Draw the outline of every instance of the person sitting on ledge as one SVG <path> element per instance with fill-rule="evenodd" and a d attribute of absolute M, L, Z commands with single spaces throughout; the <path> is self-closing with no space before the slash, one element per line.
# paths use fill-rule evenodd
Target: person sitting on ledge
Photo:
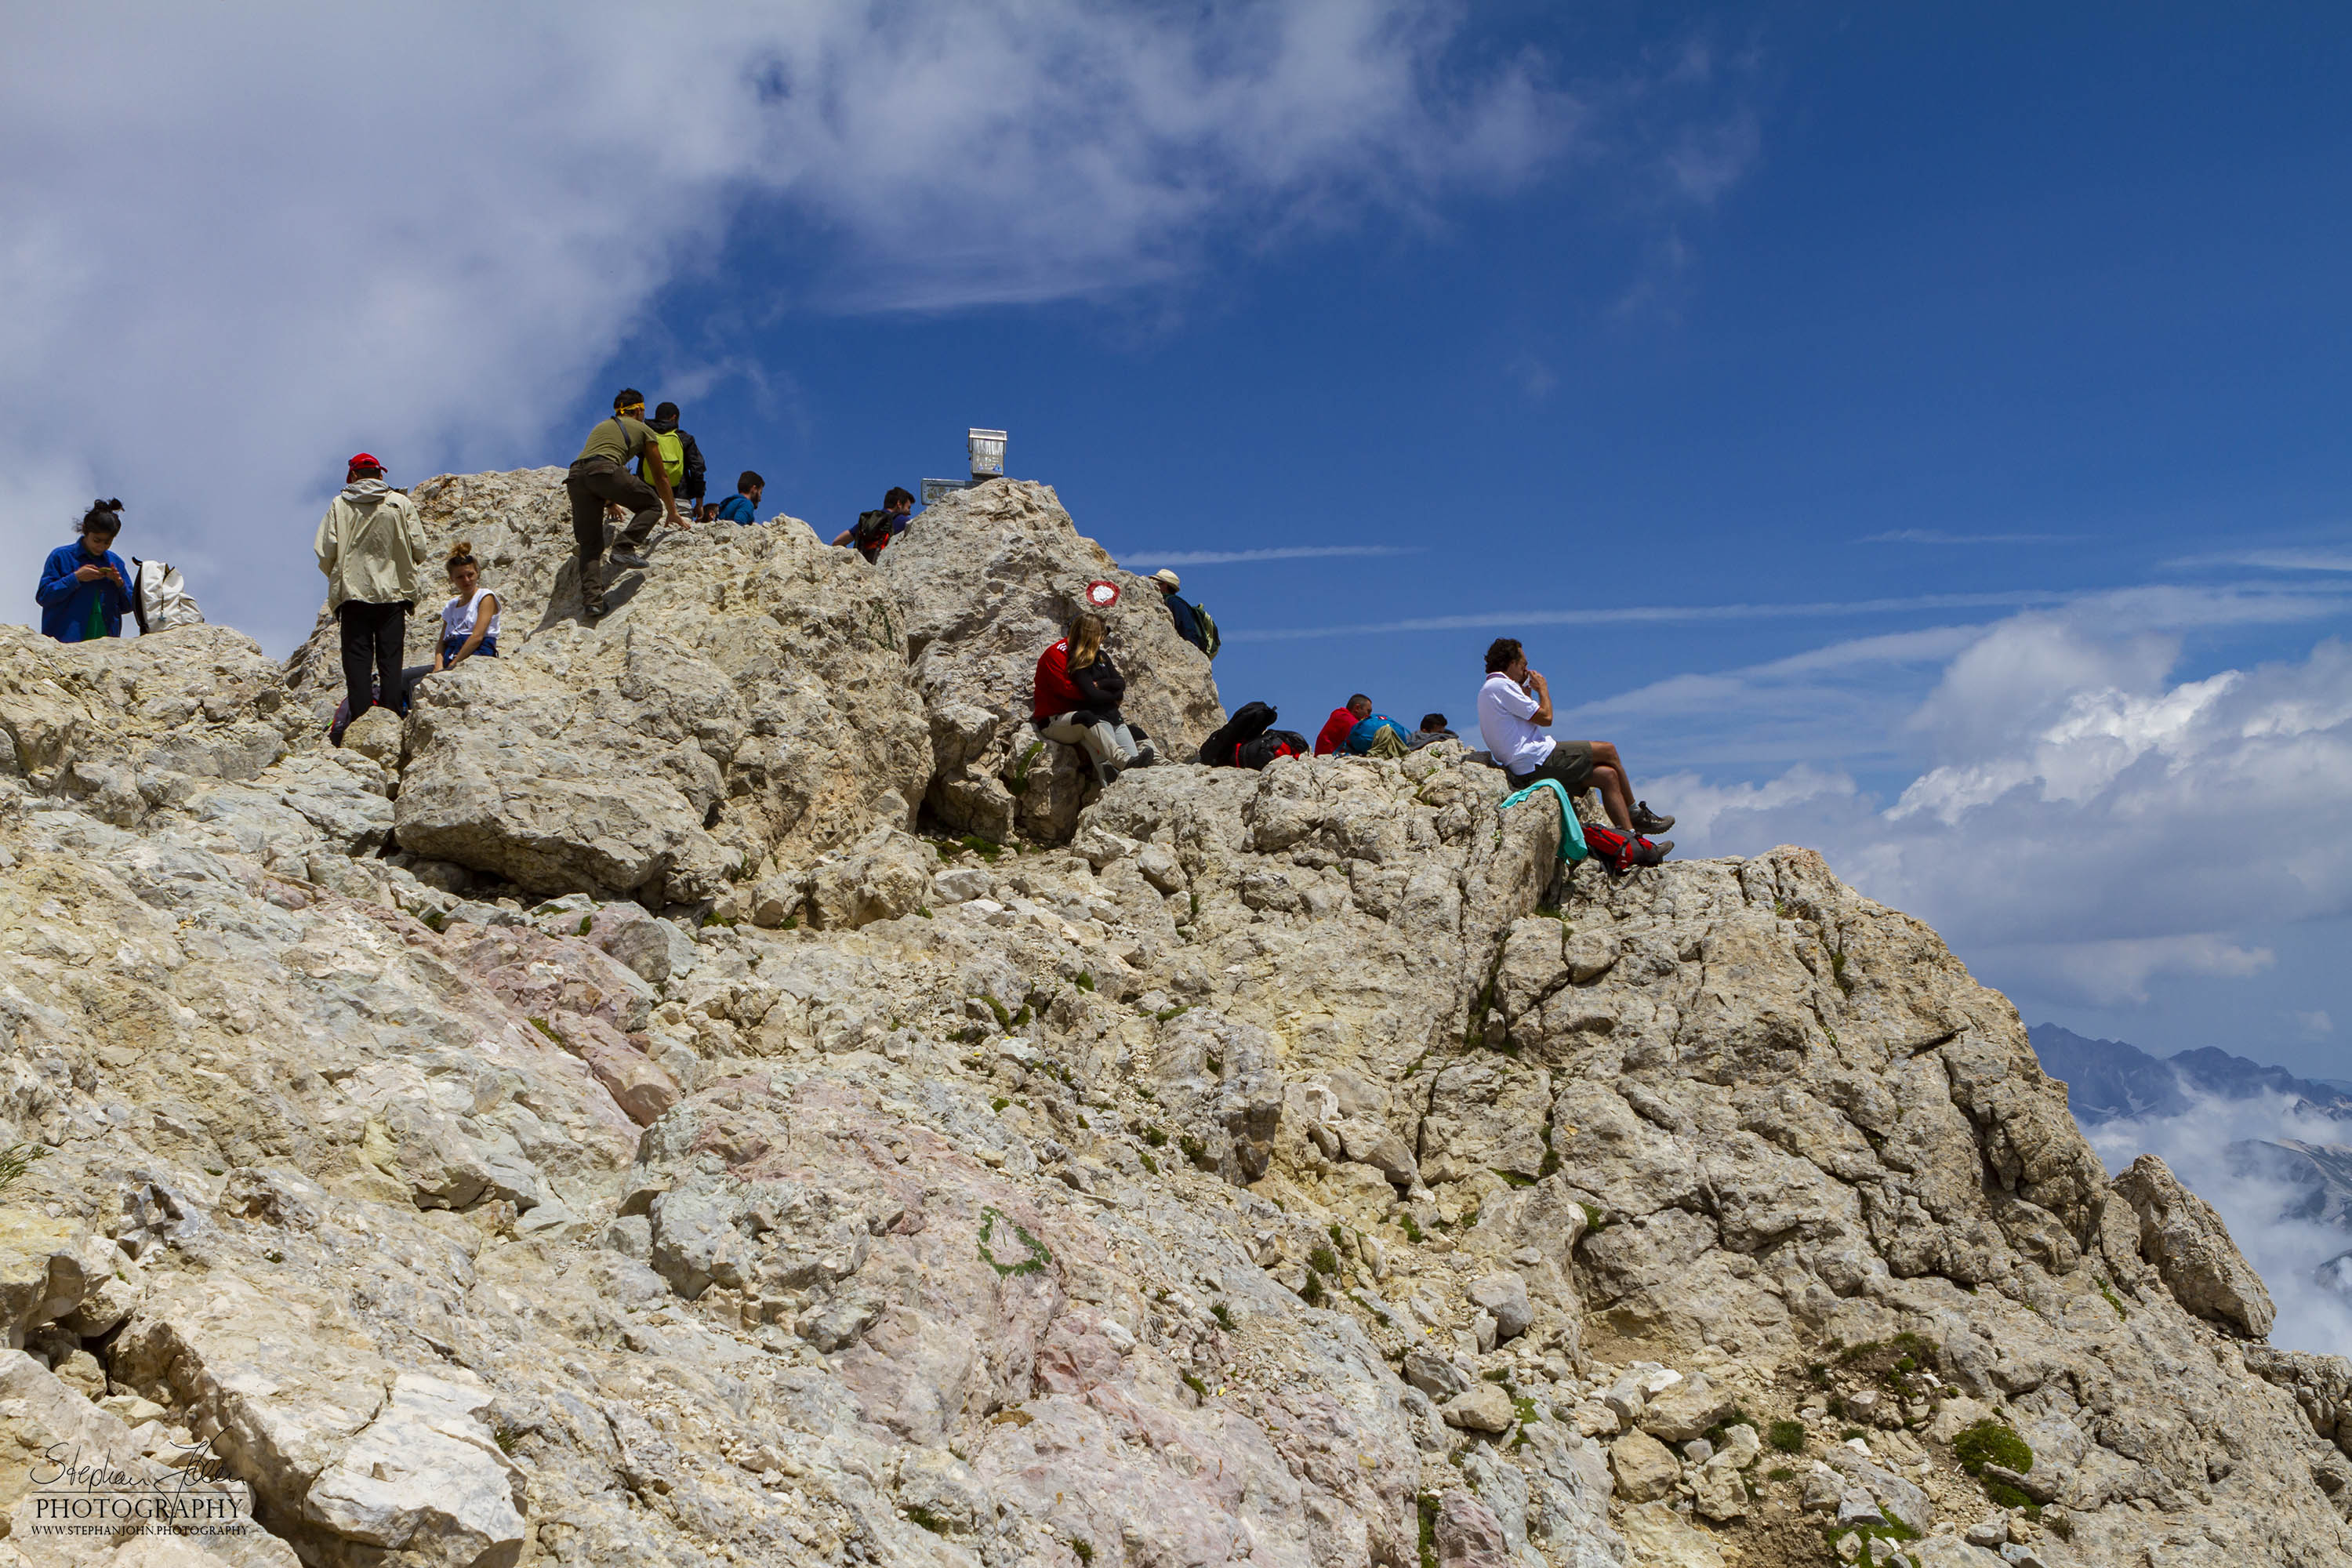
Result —
<path fill-rule="evenodd" d="M 1127 684 L 1104 649 L 1105 622 L 1091 612 L 1080 612 L 1074 620 L 1068 636 L 1050 646 L 1037 662 L 1033 698 L 1033 721 L 1045 739 L 1080 746 L 1091 762 L 1098 783 L 1106 787 L 1117 779 L 1122 768 L 1150 766 L 1157 758 L 1153 747 L 1140 743 L 1118 710 Z"/>
<path fill-rule="evenodd" d="M 1344 706 L 1332 711 L 1316 739 L 1313 752 L 1318 756 L 1330 755 L 1343 746 L 1358 723 L 1372 715 L 1372 705 L 1368 696 L 1359 693 L 1351 696 Z"/>
<path fill-rule="evenodd" d="M 1446 717 L 1442 713 L 1433 712 L 1423 715 L 1419 729 L 1406 738 L 1407 749 L 1416 750 L 1440 740 L 1458 739 L 1454 731 L 1447 727 Z"/>
<path fill-rule="evenodd" d="M 1480 731 L 1487 748 L 1516 790 L 1543 779 L 1557 779 L 1572 796 L 1590 786 L 1599 787 L 1610 820 L 1622 831 L 1646 836 L 1671 829 L 1675 818 L 1656 814 L 1633 796 L 1630 776 L 1616 747 L 1609 742 L 1558 741 L 1542 732 L 1554 717 L 1546 678 L 1529 668 L 1519 640 L 1501 637 L 1491 644 L 1486 658 L 1486 678 L 1477 699 Z M 1659 847 L 1670 851 L 1670 840 Z"/>
<path fill-rule="evenodd" d="M 433 672 L 447 669 L 475 655 L 497 658 L 501 605 L 496 594 L 479 584 L 479 570 L 469 542 L 461 542 L 451 551 L 445 566 L 455 595 L 443 610 L 444 631 L 431 667 Z"/>

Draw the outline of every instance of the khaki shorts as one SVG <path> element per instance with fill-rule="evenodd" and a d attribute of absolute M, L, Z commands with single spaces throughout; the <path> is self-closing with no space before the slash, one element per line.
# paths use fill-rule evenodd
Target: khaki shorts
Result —
<path fill-rule="evenodd" d="M 1573 795 L 1590 787 L 1593 766 L 1592 744 L 1587 741 L 1558 741 L 1543 763 L 1530 773 L 1507 774 L 1514 788 L 1524 788 L 1541 779 L 1556 779 Z"/>

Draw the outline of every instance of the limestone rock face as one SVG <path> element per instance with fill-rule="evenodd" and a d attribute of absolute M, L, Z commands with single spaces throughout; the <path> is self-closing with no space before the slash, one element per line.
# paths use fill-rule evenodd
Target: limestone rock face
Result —
<path fill-rule="evenodd" d="M 1445 744 L 1398 760 L 1295 759 L 1254 774 L 1177 765 L 1132 772 L 1003 849 L 910 834 L 911 805 L 1004 773 L 922 755 L 958 696 L 950 639 L 853 654 L 835 610 L 895 601 L 892 575 L 782 529 L 667 542 L 656 561 L 715 568 L 655 575 L 593 634 L 565 620 L 548 475 L 423 486 L 435 516 L 513 547 L 515 656 L 431 681 L 397 752 L 320 745 L 310 700 L 218 627 L 68 651 L 27 643 L 0 691 L 19 767 L 0 784 L 0 1562 L 400 1567 L 780 1562 L 1042 1568 L 1248 1561 L 1285 1568 L 1389 1568 L 1439 1559 L 1561 1568 L 1817 1561 L 1891 1519 L 1920 1562 L 2338 1563 L 2352 1560 L 2352 1365 L 2259 1343 L 2263 1298 L 2216 1219 L 2155 1165 L 2107 1181 L 2002 999 L 1977 985 L 1926 928 L 1852 893 L 1810 852 L 1563 874 L 1554 811 L 1500 807 L 1504 781 Z M 256 1525 L 243 1535 L 36 1541 L 27 1458 L 64 1442 L 144 1488 L 173 1457 L 205 1446 Z M 985 486 L 961 503 L 1039 529 L 1050 493 Z M 899 691 L 869 736 L 801 745 L 863 718 L 859 670 Z M 1971 1475 L 1954 1442 L 1989 1422 L 2023 1443 Z M 909 669 L 935 653 L 941 694 L 923 707 Z"/>
<path fill-rule="evenodd" d="M 0 776 L 17 778 L 37 794 L 79 802 L 100 819 L 130 826 L 156 806 L 184 801 L 209 783 L 251 780 L 284 755 L 300 727 L 278 669 L 251 639 L 225 626 L 199 625 L 173 628 L 152 637 L 65 645 L 20 627 L 0 627 L 0 724 L 12 742 L 9 756 L 0 759 Z"/>
<path fill-rule="evenodd" d="M 1100 547 L 1080 534 L 1049 486 L 1000 479 L 953 494 L 927 509 L 877 562 L 877 574 L 903 603 L 915 680 L 929 707 L 937 769 L 927 804 L 950 829 L 1009 841 L 1016 828 L 1052 842 L 1066 838 L 1078 808 L 1096 793 L 1071 747 L 1041 741 L 1030 722 L 1035 661 L 1066 629 L 1090 581 L 1108 580 L 1121 588 L 1119 602 L 1107 613 L 1108 650 L 1129 682 L 1122 713 L 1147 731 L 1161 758 L 1189 758 L 1224 719 L 1207 658 L 1177 636 L 1156 586 L 1118 566 Z"/>
<path fill-rule="evenodd" d="M 614 575 L 608 616 L 593 630 L 581 623 L 571 528 L 560 469 L 440 479 L 417 487 L 418 510 L 437 550 L 470 539 L 487 585 L 502 595 L 501 652 L 420 682 L 399 789 L 398 829 L 409 851 L 490 874 L 531 892 L 631 895 L 654 905 L 709 900 L 779 855 L 791 860 L 886 824 L 907 827 L 931 774 L 927 718 L 907 679 L 902 613 L 851 552 L 830 549 L 789 517 L 753 528 L 723 523 L 657 533 L 648 571 Z M 334 625 L 323 620 L 286 678 L 299 701 L 331 707 L 340 680 Z M 436 596 L 410 618 L 410 660 L 429 663 L 439 624 Z"/>

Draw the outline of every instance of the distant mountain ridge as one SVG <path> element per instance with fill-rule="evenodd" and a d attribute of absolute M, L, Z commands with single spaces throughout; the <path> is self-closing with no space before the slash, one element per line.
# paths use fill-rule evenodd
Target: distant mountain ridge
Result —
<path fill-rule="evenodd" d="M 2085 1125 L 2127 1117 L 2176 1115 L 2189 1109 L 2192 1094 L 2203 1093 L 2237 1100 L 2271 1091 L 2295 1098 L 2315 1111 L 2352 1121 L 2352 1094 L 2326 1081 L 2298 1078 L 2281 1068 L 2261 1064 L 2208 1046 L 2160 1058 L 2126 1042 L 2085 1037 L 2053 1024 L 2030 1027 L 2028 1036 L 2046 1073 L 2066 1082 L 2071 1111 Z"/>

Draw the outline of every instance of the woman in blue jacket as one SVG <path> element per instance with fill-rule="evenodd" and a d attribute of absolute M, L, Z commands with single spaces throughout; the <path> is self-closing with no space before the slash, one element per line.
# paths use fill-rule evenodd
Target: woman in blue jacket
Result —
<path fill-rule="evenodd" d="M 47 558 L 36 598 L 43 609 L 41 630 L 47 636 L 68 643 L 121 636 L 121 616 L 131 609 L 126 566 L 110 549 L 121 528 L 119 500 L 95 501 L 82 520 L 80 540 L 54 549 Z"/>

